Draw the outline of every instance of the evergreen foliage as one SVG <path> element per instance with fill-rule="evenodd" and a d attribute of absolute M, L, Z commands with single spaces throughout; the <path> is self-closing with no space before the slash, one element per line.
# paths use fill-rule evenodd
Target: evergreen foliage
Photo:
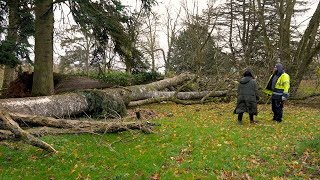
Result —
<path fill-rule="evenodd" d="M 15 42 L 9 41 L 1 41 L 0 46 L 0 64 L 2 64 L 7 65 L 13 68 L 14 67 L 18 64 L 20 63 L 17 58 L 14 52 L 16 51 L 17 47 Z"/>
<path fill-rule="evenodd" d="M 103 59 L 105 59 L 106 55 L 105 49 L 107 49 L 108 44 L 109 40 L 112 40 L 114 44 L 114 52 L 118 53 L 130 66 L 133 69 L 128 70 L 129 72 L 134 71 L 140 71 L 146 68 L 141 60 L 143 54 L 137 49 L 136 49 L 132 41 L 129 36 L 128 32 L 125 26 L 125 24 L 129 23 L 130 17 L 127 15 L 125 7 L 122 5 L 120 1 L 114 0 L 111 1 L 109 0 L 100 1 L 96 2 L 84 0 L 78 1 L 70 1 L 70 8 L 75 20 L 81 27 L 87 31 L 92 33 L 95 38 L 94 49 L 93 54 L 92 63 L 99 63 Z M 155 1 L 146 1 L 146 0 L 142 2 L 146 8 L 150 7 Z"/>
<path fill-rule="evenodd" d="M 88 110 L 90 115 L 91 114 L 96 118 L 120 118 L 125 116 L 127 112 L 126 109 L 125 102 L 119 98 L 120 99 L 115 99 L 115 98 L 107 94 L 103 93 L 103 91 L 90 91 L 85 94 L 86 97 L 89 104 L 91 104 L 88 106 L 92 108 Z"/>
<path fill-rule="evenodd" d="M 27 61 L 28 63 L 32 63 L 29 56 L 30 52 L 29 48 L 31 47 L 30 43 L 28 42 L 28 38 L 34 35 L 35 30 L 34 29 L 34 17 L 32 14 L 30 6 L 31 0 L 20 0 L 18 5 L 15 9 L 10 9 L 15 15 L 15 19 L 13 19 L 14 23 L 14 29 L 10 29 L 8 26 L 9 21 L 8 16 L 9 6 L 8 1 L 2 0 L 0 3 L 0 35 L 11 33 L 10 31 L 15 31 L 16 35 L 16 39 L 12 39 L 7 37 L 5 40 L 1 40 L 0 45 L 0 64 L 7 65 L 11 67 L 15 67 L 16 65 L 21 63 L 21 61 Z"/>

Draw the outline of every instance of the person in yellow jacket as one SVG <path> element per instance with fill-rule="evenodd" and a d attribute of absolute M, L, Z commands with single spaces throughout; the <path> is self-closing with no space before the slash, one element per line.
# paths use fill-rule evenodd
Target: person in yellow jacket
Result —
<path fill-rule="evenodd" d="M 273 121 L 280 122 L 282 121 L 283 113 L 283 109 L 284 101 L 288 100 L 289 95 L 290 81 L 290 77 L 283 69 L 283 68 L 282 64 L 278 63 L 277 63 L 273 71 L 273 73 L 270 77 L 267 85 L 264 91 L 266 93 L 271 96 L 272 101 Z"/>

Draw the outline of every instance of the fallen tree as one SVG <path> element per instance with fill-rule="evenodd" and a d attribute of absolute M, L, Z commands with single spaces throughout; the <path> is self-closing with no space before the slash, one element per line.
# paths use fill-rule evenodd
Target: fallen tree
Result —
<path fill-rule="evenodd" d="M 191 82 L 195 80 L 194 75 L 188 74 L 181 74 L 181 75 L 144 85 L 140 85 L 125 87 L 120 87 L 97 90 L 87 90 L 50 96 L 34 97 L 6 99 L 0 99 L 1 112 L 0 110 L 0 140 L 11 139 L 16 139 L 23 140 L 29 144 L 39 147 L 49 152 L 56 152 L 55 148 L 35 137 L 51 134 L 71 134 L 88 133 L 99 134 L 119 132 L 131 129 L 138 130 L 147 133 L 151 133 L 153 124 L 143 121 L 138 121 L 125 122 L 121 121 L 115 122 L 89 121 L 65 119 L 71 117 L 75 118 L 79 115 L 83 114 L 90 115 L 103 115 L 104 118 L 113 117 L 124 117 L 126 113 L 126 106 L 135 106 L 158 101 L 169 100 L 178 103 L 192 104 L 193 103 L 204 103 L 198 99 L 205 97 L 219 97 L 228 96 L 229 91 L 222 91 L 184 92 L 180 92 L 181 88 L 174 92 L 167 92 L 159 91 L 166 88 L 179 85 L 187 81 Z M 139 118 L 138 116 L 131 119 L 135 120 Z M 36 128 L 27 128 L 25 127 L 38 127 Z M 191 100 L 197 100 L 199 101 L 189 101 Z"/>
<path fill-rule="evenodd" d="M 67 93 L 58 95 L 37 97 L 18 98 L 8 99 L 0 99 L 0 107 L 6 108 L 13 112 L 19 112 L 24 114 L 58 117 L 60 118 L 67 117 L 84 113 L 93 113 L 97 111 L 105 111 L 108 113 L 115 110 L 117 114 L 124 115 L 125 113 L 125 106 L 131 101 L 146 99 L 146 96 L 153 96 L 149 93 L 161 90 L 169 86 L 174 86 L 180 84 L 194 77 L 190 74 L 181 74 L 181 75 L 144 85 L 140 85 L 125 87 L 111 88 L 100 90 L 86 90 L 75 93 Z"/>

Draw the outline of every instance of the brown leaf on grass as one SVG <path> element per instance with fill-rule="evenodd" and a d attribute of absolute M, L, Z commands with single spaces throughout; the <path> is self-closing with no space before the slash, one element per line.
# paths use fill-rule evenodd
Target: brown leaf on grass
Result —
<path fill-rule="evenodd" d="M 221 173 L 220 179 L 225 180 L 241 179 L 242 180 L 251 180 L 253 179 L 248 173 L 242 174 L 237 173 L 237 171 L 230 171 L 222 170 Z"/>
<path fill-rule="evenodd" d="M 177 157 L 175 159 L 176 162 L 181 164 L 182 163 L 184 162 L 184 158 L 181 156 Z"/>
<path fill-rule="evenodd" d="M 150 180 L 160 180 L 160 174 L 156 173 L 157 174 L 153 174 L 150 178 Z"/>
<path fill-rule="evenodd" d="M 310 155 L 309 156 L 308 150 L 308 148 L 303 154 L 302 158 L 301 158 L 303 163 L 307 163 L 306 162 Z"/>
<path fill-rule="evenodd" d="M 249 176 L 250 175 L 246 173 L 246 174 L 243 175 L 242 179 L 248 180 L 252 180 L 253 179 Z"/>

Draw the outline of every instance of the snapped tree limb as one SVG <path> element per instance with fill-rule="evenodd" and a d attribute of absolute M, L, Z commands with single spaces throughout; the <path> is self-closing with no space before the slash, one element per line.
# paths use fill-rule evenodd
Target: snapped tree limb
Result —
<path fill-rule="evenodd" d="M 52 146 L 45 142 L 37 138 L 20 128 L 18 124 L 14 121 L 6 110 L 2 109 L 0 111 L 0 117 L 3 122 L 5 128 L 13 133 L 15 137 L 21 139 L 27 143 L 34 146 L 38 147 L 52 153 L 57 153 L 57 152 Z"/>

